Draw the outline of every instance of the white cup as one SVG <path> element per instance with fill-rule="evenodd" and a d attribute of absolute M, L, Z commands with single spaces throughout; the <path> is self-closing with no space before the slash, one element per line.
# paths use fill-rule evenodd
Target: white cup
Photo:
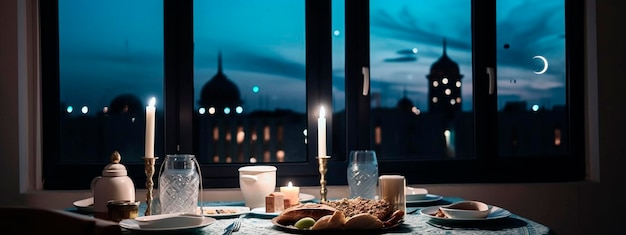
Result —
<path fill-rule="evenodd" d="M 259 165 L 257 166 L 247 166 L 239 168 L 239 182 L 246 206 L 251 208 L 264 207 L 265 205 L 265 197 L 276 190 L 276 174 L 277 168 L 273 166 L 267 166 Z"/>
<path fill-rule="evenodd" d="M 401 210 L 406 212 L 406 207 L 405 190 L 406 184 L 405 177 L 401 175 L 381 175 L 379 178 L 379 191 L 380 199 L 384 200 L 390 203 L 393 211 L 397 210 Z"/>

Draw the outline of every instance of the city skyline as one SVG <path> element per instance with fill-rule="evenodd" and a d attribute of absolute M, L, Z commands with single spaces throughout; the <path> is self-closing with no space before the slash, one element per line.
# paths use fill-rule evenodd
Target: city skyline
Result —
<path fill-rule="evenodd" d="M 61 102 L 73 106 L 105 107 L 118 95 L 130 93 L 147 103 L 150 97 L 160 97 L 163 90 L 163 54 L 162 3 L 149 1 L 141 2 L 112 1 L 99 3 L 78 1 L 61 1 L 59 6 L 61 73 Z M 200 88 L 216 73 L 216 54 L 221 49 L 224 53 L 224 70 L 229 79 L 239 86 L 248 111 L 260 108 L 278 108 L 304 112 L 306 96 L 301 93 L 305 89 L 304 32 L 304 3 L 299 1 L 282 1 L 284 8 L 271 8 L 253 1 L 242 5 L 241 1 L 195 1 L 195 15 L 208 14 L 210 30 L 195 29 L 195 41 L 202 40 L 208 46 L 195 48 L 195 104 L 198 100 Z M 402 97 L 405 88 L 410 99 L 420 108 L 426 108 L 427 71 L 432 63 L 441 56 L 443 38 L 448 41 L 448 56 L 459 64 L 463 76 L 463 111 L 471 110 L 473 74 L 471 68 L 471 38 L 467 27 L 463 28 L 454 22 L 468 22 L 470 11 L 464 7 L 446 8 L 446 4 L 469 5 L 469 1 L 442 1 L 423 3 L 412 1 L 395 1 L 388 3 L 371 1 L 371 61 L 372 93 L 380 93 L 389 100 L 382 105 L 387 107 Z M 498 93 L 499 109 L 508 101 L 527 101 L 529 105 L 536 104 L 553 106 L 565 104 L 565 66 L 563 28 L 563 10 L 555 3 L 534 4 L 508 0 L 506 4 L 498 4 L 497 27 L 508 32 L 498 34 Z M 333 20 L 333 63 L 342 62 L 343 44 L 343 23 Z M 341 64 L 333 64 L 333 98 L 340 101 L 345 91 Z M 255 28 L 247 26 L 251 19 L 267 26 L 278 17 L 300 18 L 303 20 L 279 21 L 280 25 L 267 30 L 274 33 L 250 32 Z M 551 63 L 544 75 L 532 73 L 543 65 L 533 57 L 541 54 Z M 241 30 L 229 30 L 259 36 L 254 38 L 245 35 L 213 34 L 230 28 Z M 402 60 L 403 52 L 414 48 L 418 49 L 414 60 Z M 237 17 L 228 9 L 247 14 L 245 18 Z M 448 9 L 444 15 L 431 9 Z M 119 12 L 118 17 L 111 21 L 112 12 Z M 261 88 L 259 94 L 252 91 L 254 86 Z M 162 97 L 156 104 L 162 108 Z M 333 111 L 342 110 L 337 104 Z M 201 9 L 220 9 L 208 12 Z M 263 84 L 280 84 L 283 86 L 272 86 Z M 119 9 L 120 3 L 128 7 Z M 288 6 L 298 10 L 288 11 Z M 276 40 L 282 40 L 279 47 Z M 254 95 L 265 94 L 263 98 Z M 504 49 L 505 44 L 511 47 Z"/>

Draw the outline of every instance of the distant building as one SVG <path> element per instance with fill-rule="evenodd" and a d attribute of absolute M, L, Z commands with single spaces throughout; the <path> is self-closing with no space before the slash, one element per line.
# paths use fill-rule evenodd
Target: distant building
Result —
<path fill-rule="evenodd" d="M 447 47 L 445 38 L 443 44 L 443 54 L 436 62 L 431 65 L 430 72 L 431 73 L 426 76 L 429 81 L 428 93 L 429 97 L 428 102 L 428 112 L 433 113 L 441 113 L 446 119 L 453 119 L 457 113 L 461 112 L 461 89 L 462 85 L 461 80 L 463 76 L 460 72 L 458 64 L 447 56 Z"/>

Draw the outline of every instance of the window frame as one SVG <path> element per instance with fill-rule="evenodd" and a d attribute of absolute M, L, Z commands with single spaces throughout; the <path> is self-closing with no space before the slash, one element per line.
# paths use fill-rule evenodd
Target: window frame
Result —
<path fill-rule="evenodd" d="M 585 178 L 585 158 L 584 73 L 584 2 L 565 1 L 567 76 L 567 102 L 571 157 L 497 158 L 497 148 L 489 147 L 496 142 L 497 131 L 492 124 L 497 121 L 496 95 L 474 95 L 475 129 L 482 131 L 475 134 L 475 160 L 399 160 L 379 162 L 379 174 L 404 174 L 410 184 L 549 182 L 580 181 Z M 165 106 L 165 126 L 156 128 L 165 128 L 164 153 L 194 153 L 194 143 L 193 93 L 193 80 L 193 1 L 164 0 Z M 333 126 L 333 115 L 327 115 L 330 150 L 331 159 L 328 165 L 328 185 L 346 185 L 345 175 L 347 151 L 353 149 L 369 149 L 370 142 L 369 121 L 369 115 L 358 115 L 370 112 L 369 97 L 360 96 L 362 81 L 361 66 L 369 66 L 369 1 L 345 0 L 346 38 L 346 120 L 346 138 L 337 138 Z M 72 164 L 60 163 L 59 125 L 58 108 L 60 104 L 59 97 L 58 1 L 39 1 L 41 33 L 42 106 L 43 162 L 42 166 L 44 189 L 87 189 L 93 177 L 100 175 L 103 164 Z M 306 49 L 307 130 L 317 130 L 316 111 L 320 104 L 331 104 L 332 100 L 331 29 L 331 0 L 320 1 L 308 0 L 306 4 Z M 488 81 L 482 77 L 487 66 L 495 68 L 496 41 L 495 20 L 495 0 L 472 2 L 472 33 L 473 50 L 487 53 L 473 53 L 474 94 L 487 94 Z M 307 162 L 291 163 L 270 163 L 279 167 L 277 186 L 295 177 L 302 186 L 319 186 L 318 163 L 316 157 L 317 131 L 308 131 Z M 237 168 L 248 164 L 202 164 L 203 188 L 231 188 L 239 185 Z M 141 188 L 145 179 L 144 164 L 125 164 L 137 187 Z M 443 167 L 453 174 L 441 174 Z"/>
<path fill-rule="evenodd" d="M 474 122 L 475 136 L 474 144 L 475 152 L 475 159 L 429 160 L 399 160 L 379 161 L 379 174 L 403 174 L 409 183 L 422 184 L 449 183 L 498 183 L 579 181 L 585 178 L 585 165 L 584 94 L 584 50 L 584 3 L 580 2 L 565 1 L 566 60 L 567 108 L 570 156 L 557 157 L 551 156 L 504 158 L 498 157 L 497 148 L 491 146 L 497 143 L 497 126 L 493 124 L 498 122 L 497 91 L 489 95 L 488 77 L 485 72 L 487 67 L 496 68 L 496 0 L 486 1 L 472 1 L 472 30 L 473 92 Z M 351 121 L 347 123 L 347 149 L 361 149 L 370 148 L 371 132 L 361 130 L 370 130 L 370 115 L 357 115 L 361 112 L 369 112 L 370 97 L 360 95 L 363 82 L 360 67 L 369 67 L 369 1 L 346 0 L 346 100 L 346 116 Z M 441 173 L 441 169 L 446 169 L 446 174 Z"/>

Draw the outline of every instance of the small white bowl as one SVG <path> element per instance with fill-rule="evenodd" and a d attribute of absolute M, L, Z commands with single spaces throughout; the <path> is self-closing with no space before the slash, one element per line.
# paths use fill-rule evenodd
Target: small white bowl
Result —
<path fill-rule="evenodd" d="M 489 215 L 491 208 L 490 206 L 482 202 L 476 201 L 463 201 L 457 202 L 452 204 L 440 207 L 441 212 L 448 218 L 459 219 L 474 219 L 485 218 Z"/>
<path fill-rule="evenodd" d="M 420 188 L 406 187 L 405 189 L 405 193 L 406 201 L 411 201 L 422 200 L 426 198 L 428 193 L 428 190 L 424 188 Z"/>

